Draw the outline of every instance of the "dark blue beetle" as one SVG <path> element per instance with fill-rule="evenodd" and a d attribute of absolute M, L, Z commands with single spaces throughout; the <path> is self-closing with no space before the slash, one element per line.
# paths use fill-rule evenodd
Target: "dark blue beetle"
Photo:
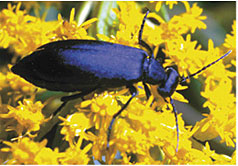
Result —
<path fill-rule="evenodd" d="M 37 86 L 51 90 L 58 91 L 72 92 L 77 91 L 88 91 L 100 88 L 111 88 L 123 86 L 133 86 L 133 84 L 141 81 L 155 85 L 161 85 L 161 87 L 167 87 L 168 91 L 168 96 L 170 96 L 174 89 L 170 89 L 178 83 L 171 80 L 169 85 L 165 85 L 169 78 L 169 75 L 173 73 L 178 78 L 177 72 L 171 68 L 172 73 L 170 72 L 168 76 L 160 63 L 154 59 L 149 57 L 147 53 L 143 50 L 123 45 L 93 40 L 66 40 L 64 41 L 57 41 L 42 46 L 30 55 L 24 58 L 12 68 L 13 72 L 19 75 Z"/>
<path fill-rule="evenodd" d="M 83 95 L 87 94 L 99 88 L 111 88 L 123 86 L 127 86 L 130 90 L 132 94 L 136 94 L 136 89 L 132 86 L 135 82 L 143 81 L 146 91 L 148 97 L 150 93 L 146 83 L 155 85 L 159 85 L 158 91 L 162 97 L 166 97 L 171 96 L 178 84 L 179 75 L 173 68 L 169 68 L 165 71 L 161 64 L 154 59 L 151 48 L 141 39 L 145 20 L 149 12 L 148 10 L 143 20 L 139 34 L 139 44 L 148 49 L 151 55 L 150 57 L 144 50 L 132 47 L 107 42 L 91 40 L 69 40 L 52 42 L 40 47 L 30 55 L 24 58 L 11 69 L 14 73 L 19 75 L 35 85 L 49 90 L 69 92 L 81 91 Z M 72 99 L 71 97 L 61 99 L 64 101 Z"/>
<path fill-rule="evenodd" d="M 69 40 L 52 42 L 40 47 L 30 55 L 23 58 L 22 60 L 12 67 L 12 71 L 35 85 L 49 90 L 69 92 L 81 91 L 81 93 L 61 98 L 64 102 L 55 113 L 55 114 L 70 100 L 80 97 L 82 97 L 92 92 L 97 89 L 113 88 L 117 87 L 126 86 L 130 91 L 132 95 L 125 105 L 114 115 L 109 130 L 108 139 L 109 139 L 111 127 L 116 117 L 125 109 L 132 99 L 137 93 L 136 89 L 132 84 L 142 81 L 146 92 L 147 98 L 150 96 L 150 91 L 146 84 L 158 85 L 157 91 L 163 98 L 170 97 L 175 114 L 177 131 L 177 142 L 179 138 L 177 118 L 177 114 L 171 96 L 174 92 L 179 82 L 185 81 L 186 79 L 199 73 L 229 54 L 230 52 L 226 54 L 219 59 L 186 78 L 181 80 L 177 71 L 170 67 L 164 69 L 158 61 L 154 59 L 151 48 L 141 39 L 143 27 L 147 16 L 149 12 L 147 12 L 143 20 L 139 34 L 139 44 L 147 49 L 151 56 L 148 55 L 144 50 L 136 48 L 113 43 L 91 40 Z"/>

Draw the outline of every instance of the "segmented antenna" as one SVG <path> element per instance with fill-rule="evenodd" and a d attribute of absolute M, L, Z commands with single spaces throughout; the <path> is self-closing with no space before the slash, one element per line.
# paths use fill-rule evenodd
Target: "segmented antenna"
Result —
<path fill-rule="evenodd" d="M 148 14 L 150 14 L 148 13 L 150 12 L 148 8 L 147 11 L 142 22 L 141 27 L 139 33 L 139 37 L 138 35 L 139 43 L 142 39 L 142 34 L 145 22 L 146 19 Z"/>
<path fill-rule="evenodd" d="M 180 83 L 184 82 L 188 79 L 189 79 L 194 76 L 198 74 L 204 70 L 211 66 L 219 61 L 224 58 L 232 52 L 232 50 L 229 51 L 224 55 L 220 57 L 220 58 L 213 62 L 204 67 L 196 72 L 186 77 L 182 77 L 182 81 L 181 79 Z"/>
<path fill-rule="evenodd" d="M 204 70 L 211 66 L 219 61 L 224 58 L 232 52 L 232 50 L 229 51 L 224 55 L 220 57 L 220 58 L 204 67 L 196 72 L 186 77 L 182 77 L 182 81 L 181 79 L 180 83 L 184 82 L 188 79 L 189 79 L 194 76 L 198 74 Z M 170 102 L 173 108 L 173 110 L 175 118 L 176 125 L 177 137 L 177 141 L 176 152 L 178 152 L 179 140 L 179 130 L 178 123 L 177 112 L 176 108 L 174 104 L 174 100 L 170 97 Z"/>
<path fill-rule="evenodd" d="M 154 58 L 153 51 L 149 45 L 145 42 L 142 40 L 142 36 L 143 30 L 145 23 L 145 22 L 150 11 L 149 10 L 148 8 L 147 11 L 142 22 L 138 37 L 138 42 L 140 45 L 148 50 L 152 58 Z"/>

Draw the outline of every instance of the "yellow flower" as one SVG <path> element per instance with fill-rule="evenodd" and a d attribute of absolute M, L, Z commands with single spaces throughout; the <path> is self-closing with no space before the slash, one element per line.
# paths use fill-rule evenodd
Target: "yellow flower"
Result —
<path fill-rule="evenodd" d="M 218 134 L 221 138 L 221 142 L 226 142 L 227 146 L 231 146 L 233 147 L 235 146 L 234 142 L 233 142 L 236 136 L 236 131 L 235 133 L 236 125 L 235 127 L 236 119 L 236 104 L 235 106 L 236 100 L 235 95 L 231 93 L 231 82 L 226 80 L 222 80 L 218 85 L 213 88 L 206 86 L 205 92 L 201 92 L 202 96 L 206 97 L 207 101 L 204 103 L 204 107 L 208 106 L 210 109 L 210 114 L 205 114 L 206 118 L 197 123 L 196 126 L 199 126 L 200 128 L 195 134 L 196 138 L 203 141 L 212 139 L 218 136 Z"/>
<path fill-rule="evenodd" d="M 88 36 L 87 33 L 86 29 L 90 27 L 91 23 L 95 22 L 98 19 L 94 18 L 91 19 L 79 26 L 77 24 L 75 20 L 74 22 L 75 11 L 74 7 L 71 11 L 70 16 L 70 18 L 69 22 L 62 19 L 62 17 L 59 13 L 58 18 L 58 24 L 56 28 L 51 32 L 54 39 L 54 40 L 58 40 L 75 39 L 82 39 L 95 40 L 95 38 Z"/>
<path fill-rule="evenodd" d="M 227 48 L 231 49 L 236 52 L 236 20 L 233 21 L 231 36 L 230 34 L 227 34 L 226 36 L 225 43 L 223 45 Z"/>
<path fill-rule="evenodd" d="M 169 5 L 169 9 L 172 9 L 174 5 L 178 4 L 178 1 L 165 1 L 166 6 L 167 5 Z M 157 12 L 161 9 L 162 3 L 164 3 L 163 1 L 158 1 L 157 3 L 156 1 L 155 9 Z"/>
<path fill-rule="evenodd" d="M 59 160 L 60 164 L 67 165 L 84 165 L 88 164 L 88 163 L 90 159 L 88 154 L 87 154 L 90 149 L 91 149 L 92 145 L 93 144 L 89 144 L 81 150 L 82 141 L 83 141 L 82 137 L 80 137 L 75 145 L 71 145 L 70 147 L 66 149 L 66 151 L 61 153 L 60 155 L 60 159 Z"/>
<path fill-rule="evenodd" d="M 59 164 L 58 160 L 59 152 L 58 154 L 58 149 L 55 149 L 54 151 L 50 148 L 45 147 L 41 149 L 35 157 L 35 159 L 34 159 L 36 164 L 39 165 L 57 165 Z"/>
<path fill-rule="evenodd" d="M 106 155 L 107 151 L 106 149 L 107 145 L 107 130 L 106 130 L 102 128 L 100 128 L 96 135 L 91 132 L 88 132 L 88 136 L 87 134 L 88 140 L 89 140 L 93 142 L 92 151 L 92 155 L 94 156 L 95 160 L 102 160 L 102 156 L 105 155 Z M 108 153 L 110 154 L 107 154 L 111 156 L 108 157 L 108 155 L 106 161 L 110 160 L 113 160 L 115 156 L 115 154 Z"/>
<path fill-rule="evenodd" d="M 20 105 L 15 108 L 9 105 L 8 107 L 9 111 L 7 114 L 0 114 L 0 117 L 3 118 L 12 118 L 16 119 L 19 124 L 16 129 L 18 134 L 21 134 L 24 129 L 26 129 L 28 132 L 33 131 L 37 131 L 40 129 L 40 125 L 46 121 L 41 111 L 44 106 L 40 101 L 38 101 L 35 103 L 33 103 L 33 101 L 29 99 L 25 99 L 24 98 L 23 103 L 19 101 L 18 104 Z"/>
<path fill-rule="evenodd" d="M 175 135 L 176 137 L 174 116 L 170 111 L 170 116 L 166 115 L 165 112 L 161 113 L 161 119 L 157 119 L 155 124 L 153 127 L 153 119 L 158 116 L 154 115 L 148 115 L 150 111 L 138 102 L 133 100 L 128 107 L 122 114 L 118 120 L 116 120 L 112 130 L 112 139 L 110 140 L 111 150 L 111 156 L 115 155 L 117 149 L 120 149 L 121 154 L 132 153 L 139 157 L 138 158 L 143 158 L 153 163 L 148 157 L 148 149 L 155 143 L 163 148 L 165 155 L 164 163 L 189 164 L 201 164 L 201 157 L 204 164 L 212 164 L 213 162 L 210 157 L 198 150 L 192 148 L 192 142 L 188 139 L 198 130 L 199 132 L 199 126 L 195 126 L 195 129 L 190 132 L 183 128 L 184 125 L 182 120 L 179 120 L 180 136 L 179 152 L 177 156 L 175 152 L 176 142 Z M 202 21 L 206 19 L 206 16 L 201 16 L 203 10 L 196 5 L 195 3 L 191 8 L 187 2 L 184 2 L 186 12 L 178 16 L 174 16 L 167 24 L 161 17 L 157 17 L 155 13 L 150 13 L 148 17 L 153 17 L 161 23 L 159 27 L 149 27 L 145 24 L 143 39 L 149 43 L 157 47 L 161 44 L 165 43 L 165 49 L 163 50 L 170 59 L 164 66 L 170 66 L 175 63 L 178 67 L 178 71 L 182 76 L 186 76 L 197 71 L 203 67 L 204 63 L 208 64 L 222 55 L 218 53 L 218 49 L 213 47 L 213 42 L 209 39 L 209 47 L 208 51 L 200 50 L 201 46 L 197 45 L 197 41 L 191 41 L 191 35 L 187 35 L 185 39 L 181 36 L 189 31 L 193 34 L 196 29 L 206 29 L 206 24 Z M 131 3 L 119 3 L 120 10 L 114 10 L 119 18 L 122 25 L 119 26 L 119 32 L 116 37 L 111 38 L 100 35 L 104 40 L 112 42 L 116 41 L 123 44 L 137 47 L 137 39 L 133 37 L 138 35 L 138 28 L 133 24 L 137 22 L 141 24 L 139 20 L 131 21 L 129 15 L 128 11 L 132 10 Z M 220 133 L 226 136 L 223 136 L 228 143 L 231 140 L 230 133 Z M 226 132 L 230 129 L 234 128 L 233 123 L 225 123 Z M 167 130 L 172 125 L 173 132 L 165 130 L 162 126 L 158 125 L 158 121 L 165 125 Z M 223 70 L 225 74 L 230 76 L 234 74 L 225 71 L 224 65 L 219 67 Z M 157 106 L 165 108 L 166 104 L 159 100 Z M 180 100 L 184 100 L 182 96 L 175 93 L 172 97 L 179 98 Z M 126 164 L 130 163 L 128 157 L 124 155 L 123 160 Z M 130 98 L 118 96 L 121 101 L 126 101 Z M 136 7 L 134 10 L 134 15 L 139 15 Z M 154 86 L 151 86 L 151 91 L 153 92 L 157 90 Z M 135 107 L 137 114 L 133 115 L 133 107 Z M 143 135 L 148 135 L 150 132 L 149 141 Z M 112 156 L 109 162 L 116 162 Z M 148 114 L 143 114 L 141 110 L 146 110 Z M 202 74 L 211 80 L 215 80 L 213 78 L 209 78 L 206 74 Z M 128 24 L 130 24 L 131 29 L 126 29 Z M 150 124 L 147 123 L 147 116 L 150 120 Z M 147 141 L 147 146 L 143 144 L 146 144 L 142 141 Z M 210 72 L 209 77 L 215 72 Z M 172 124 L 168 124 L 168 118 Z M 120 36 L 123 40 L 118 40 Z M 126 16 L 122 15 L 126 13 L 128 14 Z M 155 104 L 153 104 L 153 108 L 155 108 Z M 162 121 L 166 118 L 166 122 Z M 124 37 L 127 41 L 127 42 L 124 41 Z M 134 42 L 129 43 L 129 40 Z M 161 135 L 157 136 L 159 132 Z"/>
<path fill-rule="evenodd" d="M 73 143 L 74 137 L 80 137 L 85 138 L 85 133 L 84 133 L 86 129 L 88 129 L 92 127 L 92 123 L 91 125 L 89 118 L 86 117 L 84 113 L 75 113 L 71 115 L 68 115 L 66 118 L 66 119 L 62 117 L 58 117 L 64 122 L 59 125 L 61 125 L 64 127 L 61 130 L 61 134 L 65 135 L 64 139 L 70 143 L 71 144 Z"/>
<path fill-rule="evenodd" d="M 91 124 L 90 127 L 95 126 L 96 131 L 97 129 L 96 136 L 95 134 L 90 132 L 85 135 L 85 139 L 92 141 L 93 141 L 92 153 L 96 160 L 99 160 L 103 157 L 101 156 L 106 154 L 107 136 L 108 129 L 113 115 L 117 113 L 121 108 L 122 107 L 118 105 L 116 98 L 117 92 L 116 94 L 105 92 L 102 94 L 96 94 L 93 96 L 95 97 L 90 100 L 86 100 L 82 102 L 78 105 L 76 105 L 76 108 L 84 113 L 86 118 L 86 121 Z M 110 156 L 107 156 L 107 161 L 111 160 L 109 159 L 114 159 L 115 154 L 111 153 Z M 125 93 L 124 89 L 123 91 L 119 91 L 118 94 Z"/>
<path fill-rule="evenodd" d="M 186 40 L 185 41 L 181 35 L 179 38 L 170 40 L 167 44 L 167 48 L 164 52 L 170 57 L 170 60 L 167 60 L 165 64 L 163 65 L 167 66 L 171 66 L 171 64 L 176 63 L 176 64 L 178 67 L 178 73 L 182 76 L 186 77 L 190 74 L 188 73 L 193 73 L 201 68 L 199 67 L 204 65 L 201 60 L 205 51 L 202 51 L 200 50 L 201 46 L 197 46 L 197 41 L 191 41 L 191 35 L 187 35 L 186 38 Z"/>
<path fill-rule="evenodd" d="M 191 33 L 194 33 L 197 28 L 200 29 L 206 29 L 206 24 L 201 21 L 206 19 L 206 16 L 200 16 L 202 13 L 202 9 L 197 6 L 195 2 L 192 7 L 191 9 L 188 3 L 189 2 L 183 2 L 185 6 L 186 10 L 186 12 L 179 15 L 176 15 L 171 18 L 167 23 L 160 18 L 155 16 L 157 15 L 153 13 L 149 14 L 149 18 L 152 14 L 153 15 L 152 17 L 156 19 L 161 23 L 160 26 L 151 27 L 147 29 L 146 25 L 145 27 L 143 36 L 147 38 L 148 36 L 148 42 L 151 43 L 156 46 L 165 43 L 166 47 L 168 43 L 175 42 L 175 40 L 181 40 L 182 36 L 180 35 L 187 33 L 190 29 Z M 183 45 L 179 44 L 181 45 L 177 45 L 177 48 L 182 49 Z"/>
<path fill-rule="evenodd" d="M 167 114 L 163 113 L 156 113 L 154 110 L 150 109 L 150 105 L 149 103 L 145 105 L 140 102 L 140 100 L 133 99 L 130 104 L 122 114 L 121 117 L 123 118 L 118 118 L 113 125 L 110 143 L 111 148 L 113 149 L 111 153 L 114 154 L 116 153 L 116 150 L 118 150 L 122 153 L 132 153 L 138 156 L 148 156 L 150 148 L 156 145 L 163 147 L 166 143 L 170 142 L 173 146 L 172 147 L 175 152 L 177 142 L 176 135 L 176 130 L 174 116 L 172 113 Z M 127 101 L 129 97 L 123 96 L 117 96 L 122 101 Z M 179 119 L 179 123 L 181 126 L 180 119 Z"/>
<path fill-rule="evenodd" d="M 11 147 L 7 148 L 2 148 L 1 151 L 7 152 L 11 152 L 12 154 L 12 159 L 8 160 L 7 163 L 8 164 L 15 164 L 19 165 L 23 164 L 28 165 L 28 164 L 35 165 L 37 164 L 42 165 L 42 164 L 47 165 L 57 165 L 59 164 L 57 160 L 58 156 L 59 156 L 57 148 L 55 151 L 53 151 L 49 148 L 45 147 L 47 142 L 46 140 L 41 141 L 43 142 L 38 143 L 33 141 L 26 137 L 23 138 L 18 140 L 18 142 L 11 143 L 11 142 L 4 141 L 3 143 Z"/>
<path fill-rule="evenodd" d="M 225 65 L 221 62 L 217 63 L 201 73 L 202 76 L 206 78 L 205 82 L 206 86 L 211 86 L 211 88 L 215 88 L 213 87 L 217 86 L 217 82 L 221 82 L 224 80 L 231 82 L 229 77 L 235 77 L 236 75 L 237 74 L 226 69 Z M 216 60 L 222 56 L 223 55 L 219 48 L 218 47 L 214 48 L 214 44 L 212 40 L 209 40 L 208 43 L 208 51 L 204 54 L 206 55 L 202 58 L 203 64 L 209 65 L 208 64 Z"/>
<path fill-rule="evenodd" d="M 235 152 L 229 157 L 211 150 L 208 144 L 204 146 L 190 137 L 205 141 L 220 136 L 221 142 L 225 142 L 229 146 L 235 146 L 236 136 L 236 116 L 235 111 L 236 99 L 233 92 L 235 88 L 234 79 L 237 74 L 228 67 L 234 67 L 236 29 L 234 20 L 231 34 L 228 34 L 222 47 L 214 47 L 213 41 L 209 38 L 208 45 L 208 50 L 203 50 L 196 40 L 191 40 L 193 33 L 198 29 L 206 29 L 205 20 L 207 16 L 202 16 L 203 9 L 194 2 L 192 6 L 187 2 L 182 2 L 186 11 L 178 15 L 174 15 L 170 20 L 152 12 L 147 15 L 159 21 L 159 27 L 146 21 L 143 33 L 143 40 L 153 48 L 156 56 L 160 47 L 167 57 L 163 67 L 176 65 L 180 75 L 185 77 L 217 59 L 228 49 L 232 49 L 234 53 L 228 61 L 220 62 L 203 72 L 200 78 L 205 78 L 204 90 L 201 94 L 206 100 L 203 106 L 208 106 L 211 112 L 194 126 L 186 126 L 181 114 L 178 115 L 179 137 L 178 152 L 176 152 L 177 140 L 177 131 L 173 109 L 168 98 L 164 99 L 157 93 L 157 86 L 148 86 L 153 95 L 147 100 L 141 82 L 133 85 L 138 89 L 139 95 L 135 97 L 123 112 L 116 118 L 112 128 L 109 143 L 109 149 L 107 149 L 107 141 L 108 128 L 113 116 L 118 112 L 131 96 L 125 88 L 119 92 L 115 91 L 85 96 L 83 101 L 76 105 L 77 112 L 64 118 L 60 117 L 63 126 L 61 131 L 68 146 L 59 153 L 57 149 L 46 148 L 46 141 L 37 142 L 21 136 L 25 133 L 29 135 L 31 131 L 38 131 L 45 120 L 41 112 L 44 105 L 40 102 L 34 102 L 30 99 L 25 99 L 15 108 L 6 104 L 1 104 L 1 118 L 5 118 L 2 123 L 1 130 L 6 131 L 10 129 L 17 131 L 19 135 L 16 143 L 4 142 L 10 148 L 2 148 L 1 151 L 10 153 L 7 160 L 0 158 L 0 160 L 8 164 L 89 164 L 90 159 L 100 160 L 106 164 L 201 164 L 235 164 Z M 39 46 L 52 41 L 71 39 L 86 39 L 95 40 L 95 38 L 88 35 L 87 30 L 97 19 L 93 18 L 79 25 L 74 21 L 75 9 L 71 10 L 69 21 L 63 20 L 62 16 L 58 14 L 58 20 L 45 22 L 44 20 L 45 14 L 40 18 L 28 15 L 26 11 L 19 10 L 21 5 L 19 2 L 16 6 L 8 5 L 8 9 L 3 9 L 0 13 L 0 46 L 5 48 L 12 47 L 16 54 L 24 56 L 32 52 Z M 115 36 L 108 36 L 97 34 L 98 38 L 108 41 L 139 48 L 138 37 L 144 15 L 140 4 L 135 2 L 118 2 L 119 9 L 113 9 L 120 22 Z M 36 87 L 10 73 L 0 74 L 0 90 L 12 89 L 13 98 L 11 104 L 18 100 L 21 94 L 34 97 Z M 179 2 L 171 1 L 170 2 L 157 2 L 155 7 L 158 12 L 163 3 L 171 9 Z M 181 101 L 188 102 L 181 94 L 175 92 L 171 98 Z M 185 88 L 179 85 L 175 90 L 181 90 Z M 119 150 L 121 156 L 120 160 L 116 155 Z M 17 56 L 11 61 L 15 63 Z M 90 142 L 87 146 L 84 142 Z M 26 8 L 29 10 L 31 4 Z"/>
<path fill-rule="evenodd" d="M 14 92 L 15 93 L 25 94 L 27 95 L 32 94 L 36 91 L 37 87 L 27 81 L 19 76 L 11 72 L 8 72 L 5 77 L 6 77 L 5 79 L 7 82 L 9 86 Z"/>
<path fill-rule="evenodd" d="M 113 10 L 117 16 L 120 22 L 119 29 L 117 32 L 115 37 L 113 36 L 112 38 L 108 38 L 103 35 L 99 35 L 97 36 L 107 41 L 115 43 L 119 43 L 125 45 L 131 46 L 138 47 L 138 36 L 141 24 L 144 16 L 140 11 L 139 5 L 138 7 L 135 2 L 128 2 L 118 1 L 117 4 L 119 5 L 120 11 L 117 8 L 113 9 Z"/>
<path fill-rule="evenodd" d="M 199 122 L 196 123 L 195 127 L 199 127 L 199 131 L 198 129 L 196 133 L 195 131 L 194 137 L 202 141 L 209 140 L 210 140 L 218 136 L 218 134 L 221 138 L 221 143 L 224 142 L 226 142 L 227 146 L 231 146 L 233 147 L 235 146 L 234 141 L 236 134 L 235 129 L 236 129 L 235 125 L 236 121 L 235 114 L 235 108 L 228 110 L 222 109 L 224 110 L 218 109 L 214 110 L 210 110 L 210 114 L 204 114 L 205 118 Z"/>
<path fill-rule="evenodd" d="M 210 149 L 210 147 L 207 141 L 206 144 L 203 150 L 203 151 L 206 155 L 210 157 L 214 160 L 215 160 L 214 164 L 217 165 L 226 165 L 226 164 L 230 165 L 232 160 L 233 159 L 229 156 L 215 153 L 215 151 Z M 234 162 L 233 164 L 235 164 Z"/>
<path fill-rule="evenodd" d="M 80 103 L 80 105 L 76 105 L 76 109 L 77 108 L 81 111 L 88 113 L 87 116 L 90 120 L 92 122 L 95 124 L 95 128 L 98 130 L 100 128 L 104 128 L 106 131 L 108 128 L 113 115 L 119 111 L 121 107 L 118 104 L 114 95 L 109 94 L 106 90 L 103 94 L 98 94 L 100 95 L 95 94 L 93 99 L 89 100 L 86 100 Z M 88 107 L 91 109 L 84 109 Z"/>
<path fill-rule="evenodd" d="M 169 9 L 172 9 L 174 5 L 178 4 L 178 2 L 176 1 L 166 1 L 166 5 L 169 5 Z"/>
<path fill-rule="evenodd" d="M 95 39 L 89 36 L 88 37 L 86 30 L 96 19 L 92 19 L 82 26 L 78 26 L 74 20 L 74 9 L 72 9 L 69 22 L 63 20 L 60 14 L 58 17 L 58 21 L 52 21 L 46 22 L 40 19 L 26 14 L 26 11 L 21 11 L 20 9 L 21 3 L 18 3 L 17 7 L 13 6 L 13 8 L 9 2 L 8 9 L 3 9 L 0 13 L 0 17 L 1 21 L 0 26 L 1 31 L 0 40 L 1 38 L 0 46 L 5 48 L 10 46 L 8 45 L 12 45 L 14 49 L 17 54 L 23 56 L 27 55 L 33 51 L 37 48 L 42 45 L 56 40 L 75 39 Z"/>
<path fill-rule="evenodd" d="M 39 42 L 41 33 L 42 32 L 36 31 L 40 29 L 36 27 L 35 24 L 40 22 L 40 20 L 35 17 L 26 14 L 26 11 L 24 11 L 20 10 L 21 3 L 20 3 L 15 7 L 16 6 L 11 6 L 10 2 L 8 5 L 8 9 L 3 9 L 0 13 L 0 20 L 1 18 L 0 28 L 3 32 L 4 36 L 1 37 L 3 41 L 5 41 L 4 47 L 8 47 L 9 45 L 13 46 L 17 54 L 23 55 L 27 55 L 30 52 L 34 50 L 40 45 L 43 43 Z M 48 30 L 49 30 L 50 26 L 47 26 Z"/>
<path fill-rule="evenodd" d="M 183 165 L 187 164 L 196 165 L 212 165 L 213 163 L 211 158 L 202 152 L 196 149 L 189 149 L 191 150 L 183 153 L 183 151 L 180 159 L 179 157 L 180 160 L 176 162 L 175 163 Z"/>
<path fill-rule="evenodd" d="M 198 3 L 194 3 L 192 7 L 189 11 L 186 11 L 186 13 L 182 14 L 180 18 L 176 17 L 176 16 L 171 19 L 170 22 L 174 23 L 179 26 L 182 24 L 183 24 L 183 26 L 188 28 L 191 32 L 192 33 L 194 33 L 196 29 L 196 28 L 201 29 L 205 29 L 207 28 L 205 23 L 204 23 L 200 20 L 205 20 L 206 18 L 206 16 L 199 16 L 202 14 L 203 10 L 203 9 L 198 7 L 197 4 Z M 177 24 L 174 22 L 178 21 L 178 23 Z"/>
<path fill-rule="evenodd" d="M 231 94 L 232 88 L 231 80 L 227 79 L 228 80 L 222 80 L 218 83 L 220 84 L 214 85 L 208 84 L 205 88 L 204 92 L 201 92 L 201 95 L 206 98 L 207 98 L 207 100 L 204 104 L 203 106 L 205 107 L 209 107 L 211 110 L 218 109 L 230 109 L 234 107 L 236 100 L 235 96 L 232 92 Z"/>

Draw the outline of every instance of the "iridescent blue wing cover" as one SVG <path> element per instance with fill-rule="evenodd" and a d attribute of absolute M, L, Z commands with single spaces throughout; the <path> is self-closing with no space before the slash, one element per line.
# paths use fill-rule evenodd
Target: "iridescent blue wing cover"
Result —
<path fill-rule="evenodd" d="M 19 75 L 37 86 L 51 90 L 60 91 L 78 91 L 95 88 L 102 88 L 104 87 L 109 88 L 118 87 L 137 82 L 142 80 L 143 66 L 144 61 L 148 55 L 145 51 L 139 49 L 118 44 L 92 40 L 67 40 L 63 41 L 52 42 L 40 47 L 30 55 L 24 58 L 12 68 L 13 72 Z"/>

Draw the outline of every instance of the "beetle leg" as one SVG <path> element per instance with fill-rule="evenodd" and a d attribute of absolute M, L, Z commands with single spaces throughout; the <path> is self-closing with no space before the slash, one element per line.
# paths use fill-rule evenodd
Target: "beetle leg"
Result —
<path fill-rule="evenodd" d="M 76 99 L 84 96 L 91 93 L 92 92 L 98 88 L 92 88 L 94 89 L 85 90 L 79 93 L 68 96 L 65 96 L 61 98 L 61 101 L 65 102 L 68 101 Z"/>
<path fill-rule="evenodd" d="M 63 102 L 57 109 L 53 114 L 54 117 L 69 101 L 75 99 L 82 97 L 94 91 L 95 90 L 97 89 L 95 88 L 92 89 L 87 90 L 80 92 L 82 93 L 73 94 L 75 95 L 66 96 L 62 97 L 61 100 Z M 56 129 L 56 127 L 59 123 L 58 121 L 52 128 L 43 138 L 48 138 L 46 139 L 50 140 L 50 138 L 53 132 L 54 133 Z M 48 141 L 48 145 L 49 143 L 50 141 Z"/>
<path fill-rule="evenodd" d="M 133 98 L 137 95 L 137 91 L 135 87 L 134 86 L 130 86 L 129 89 L 129 90 L 132 95 L 131 97 L 121 109 L 121 110 L 116 113 L 113 117 L 113 119 L 114 119 L 121 114 L 121 113 L 129 104 Z"/>
<path fill-rule="evenodd" d="M 127 101 L 125 105 L 123 105 L 123 107 L 115 114 L 114 114 L 112 119 L 110 123 L 110 125 L 107 132 L 107 150 L 109 147 L 110 136 L 111 132 L 112 126 L 115 120 L 121 113 L 129 104 L 133 98 L 137 95 L 137 91 L 135 87 L 132 85 L 128 87 L 130 91 L 130 92 L 132 95 L 128 101 Z"/>
<path fill-rule="evenodd" d="M 179 130 L 178 126 L 177 111 L 175 107 L 174 102 L 171 96 L 174 92 L 175 91 L 179 81 L 179 75 L 176 70 L 171 67 L 168 67 L 166 70 L 166 72 L 168 76 L 167 80 L 157 88 L 158 93 L 163 97 L 166 102 L 167 102 L 166 97 L 170 97 L 170 102 L 173 108 L 174 115 L 175 117 L 176 125 L 177 137 L 177 141 L 176 152 L 178 151 L 179 139 Z"/>
<path fill-rule="evenodd" d="M 145 93 L 146 91 L 146 96 L 148 100 L 151 95 L 151 93 L 149 89 L 149 88 L 145 82 L 143 82 Z"/>
<path fill-rule="evenodd" d="M 97 89 L 95 88 L 87 90 L 86 90 L 79 93 L 73 95 L 67 96 L 62 97 L 61 100 L 63 102 L 59 108 L 52 114 L 55 115 L 64 107 L 64 106 L 68 101 L 76 99 L 84 96 L 94 91 L 95 90 Z"/>

